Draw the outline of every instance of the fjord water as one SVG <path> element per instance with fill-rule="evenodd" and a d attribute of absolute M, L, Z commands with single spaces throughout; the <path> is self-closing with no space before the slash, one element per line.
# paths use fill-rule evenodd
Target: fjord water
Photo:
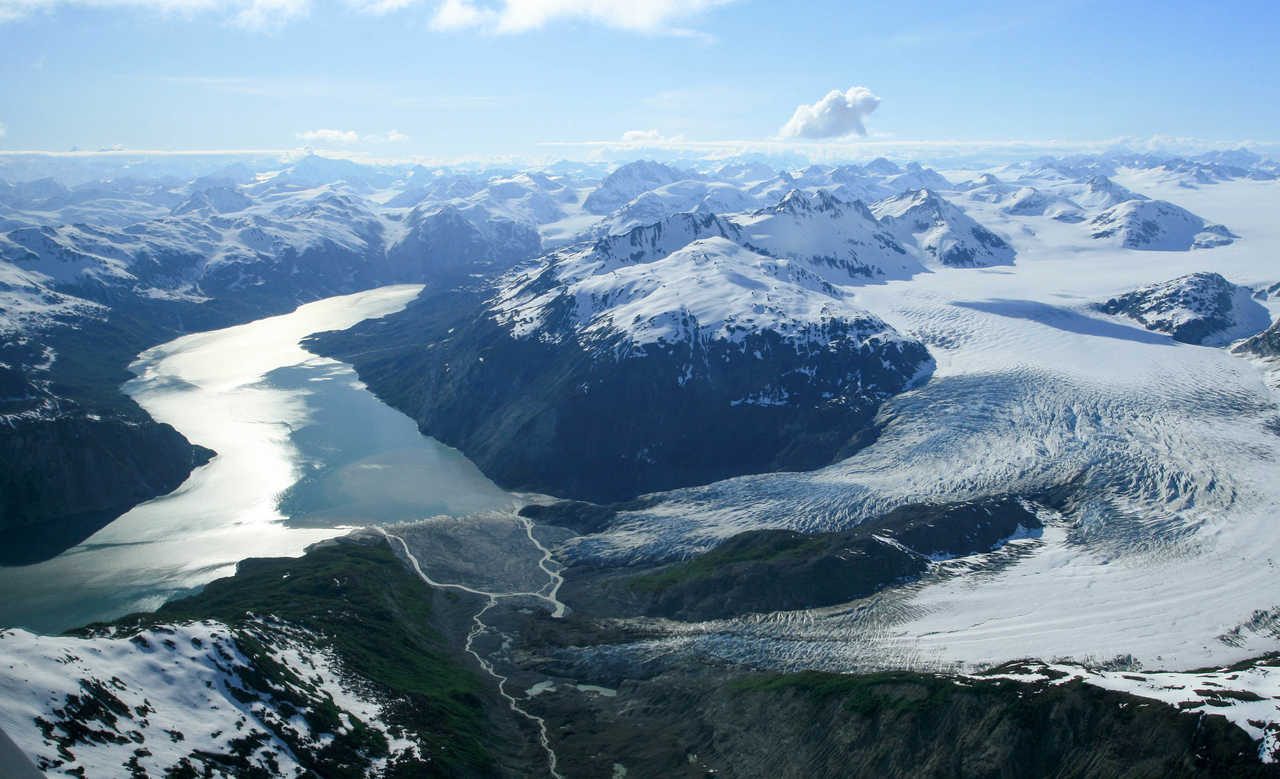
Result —
<path fill-rule="evenodd" d="M 364 388 L 349 365 L 308 353 L 298 342 L 311 333 L 343 328 L 400 310 L 419 293 L 420 286 L 400 285 L 313 302 L 287 314 L 217 331 L 188 335 L 144 352 L 130 368 L 138 375 L 124 389 L 157 420 L 171 424 L 192 442 L 213 449 L 218 455 L 173 492 L 138 506 L 79 545 L 53 559 L 37 565 L 0 569 L 0 627 L 21 627 L 40 632 L 53 632 L 158 606 L 166 600 L 233 572 L 235 563 L 247 557 L 298 555 L 310 543 L 343 533 L 349 527 L 510 508 L 514 501 L 458 452 L 420 434 L 412 420 L 383 404 Z"/>

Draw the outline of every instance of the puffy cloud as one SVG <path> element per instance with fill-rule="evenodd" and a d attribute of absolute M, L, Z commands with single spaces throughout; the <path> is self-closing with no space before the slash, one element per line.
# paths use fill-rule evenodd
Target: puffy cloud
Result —
<path fill-rule="evenodd" d="M 479 28 L 502 33 L 518 33 L 540 28 L 554 21 L 581 19 L 620 29 L 645 32 L 690 32 L 670 27 L 675 22 L 736 0 L 442 0 L 432 19 L 432 26 L 439 30 Z"/>
<path fill-rule="evenodd" d="M 309 144 L 340 145 L 351 145 L 359 143 L 392 143 L 408 141 L 410 136 L 393 129 L 384 133 L 375 133 L 362 136 L 354 130 L 318 129 L 297 133 L 297 138 Z"/>
<path fill-rule="evenodd" d="M 297 133 L 298 138 L 308 143 L 337 144 L 354 144 L 360 140 L 358 133 L 350 130 L 346 131 L 331 129 L 319 129 Z"/>
<path fill-rule="evenodd" d="M 383 15 L 394 12 L 415 4 L 418 0 L 347 0 L 349 6 L 359 11 L 376 15 Z"/>
<path fill-rule="evenodd" d="M 310 9 L 310 0 L 251 0 L 243 5 L 233 18 L 236 24 L 249 29 L 257 30 L 277 28 L 292 20 L 306 16 Z"/>
<path fill-rule="evenodd" d="M 814 105 L 798 105 L 792 117 L 781 129 L 780 135 L 785 138 L 798 138 L 817 139 L 836 138 L 854 134 L 864 137 L 867 133 L 863 121 L 866 116 L 875 111 L 881 100 L 865 87 L 855 86 L 844 92 L 834 89 Z"/>
<path fill-rule="evenodd" d="M 393 129 L 385 133 L 368 135 L 364 137 L 364 141 L 378 143 L 395 143 L 408 141 L 410 139 L 408 135 Z"/>
<path fill-rule="evenodd" d="M 631 130 L 623 133 L 621 140 L 623 144 L 639 146 L 661 146 L 683 141 L 683 136 L 671 138 L 665 136 L 656 129 L 648 130 Z"/>

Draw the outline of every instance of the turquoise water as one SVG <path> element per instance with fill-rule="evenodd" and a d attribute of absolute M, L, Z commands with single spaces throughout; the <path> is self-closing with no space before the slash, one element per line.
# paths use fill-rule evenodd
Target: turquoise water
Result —
<path fill-rule="evenodd" d="M 45 563 L 0 570 L 0 626 L 54 632 L 159 606 L 162 602 L 233 572 L 235 563 L 247 557 L 297 555 L 310 543 L 345 532 L 350 527 L 511 508 L 517 501 L 486 478 L 462 454 L 420 434 L 412 420 L 382 403 L 366 390 L 348 365 L 307 353 L 297 344 L 309 333 L 350 327 L 361 320 L 397 312 L 418 294 L 420 287 L 403 285 L 318 301 L 288 314 L 217 331 L 186 336 L 144 352 L 132 367 L 137 376 L 124 389 L 157 420 L 170 423 L 192 441 L 219 453 L 174 492 L 138 506 L 74 548 Z"/>

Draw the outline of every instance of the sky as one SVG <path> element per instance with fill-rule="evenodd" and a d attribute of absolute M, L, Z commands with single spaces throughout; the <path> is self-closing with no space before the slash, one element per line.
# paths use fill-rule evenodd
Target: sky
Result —
<path fill-rule="evenodd" d="M 1271 0 L 1207 3 L 1182 0 L 935 2 L 711 0 L 0 0 L 0 150 L 141 149 L 329 149 L 385 157 L 449 159 L 584 157 L 607 149 L 638 148 L 866 150 L 1017 142 L 1031 148 L 1083 148 L 1117 141 L 1273 146 L 1280 142 L 1280 25 Z"/>

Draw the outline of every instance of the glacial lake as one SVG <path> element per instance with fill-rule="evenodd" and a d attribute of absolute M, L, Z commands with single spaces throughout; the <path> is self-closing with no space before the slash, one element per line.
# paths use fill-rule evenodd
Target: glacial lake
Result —
<path fill-rule="evenodd" d="M 232 572 L 243 558 L 300 555 L 307 545 L 357 527 L 514 508 L 517 497 L 498 488 L 459 452 L 420 434 L 413 420 L 382 403 L 365 388 L 349 365 L 308 353 L 298 343 L 311 333 L 348 328 L 361 321 L 398 312 L 419 294 L 419 285 L 399 285 L 312 302 L 293 312 L 221 330 L 189 335 L 144 351 L 130 368 L 137 376 L 124 389 L 158 421 L 169 423 L 192 441 L 219 453 L 172 493 L 141 504 L 77 546 L 42 564 L 0 569 L 0 626 L 50 633 L 154 607 Z"/>

